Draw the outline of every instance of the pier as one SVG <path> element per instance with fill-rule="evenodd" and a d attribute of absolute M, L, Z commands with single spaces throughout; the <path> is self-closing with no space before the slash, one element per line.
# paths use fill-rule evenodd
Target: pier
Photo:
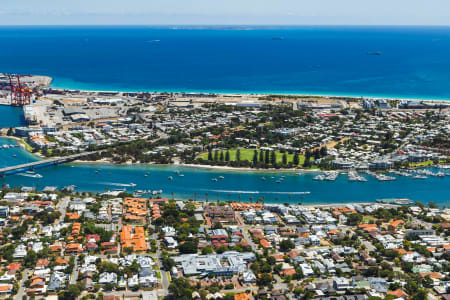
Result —
<path fill-rule="evenodd" d="M 104 150 L 95 151 L 79 153 L 63 157 L 61 157 L 29 163 L 14 166 L 6 167 L 0 169 L 0 176 L 4 177 L 4 176 L 13 174 L 29 170 L 32 170 L 37 167 L 41 167 L 66 163 L 77 159 L 83 157 L 102 152 Z"/>

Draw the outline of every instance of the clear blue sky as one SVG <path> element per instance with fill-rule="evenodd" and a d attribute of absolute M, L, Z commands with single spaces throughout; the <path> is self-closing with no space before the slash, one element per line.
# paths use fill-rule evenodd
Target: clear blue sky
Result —
<path fill-rule="evenodd" d="M 450 0 L 120 0 L 5 0 L 1 2 L 0 13 L 0 25 L 59 24 L 81 24 L 85 25 L 98 24 L 147 24 L 151 25 L 164 24 L 168 25 L 173 24 L 217 24 L 224 25 L 239 24 L 318 25 L 351 25 L 355 24 L 368 25 L 450 25 Z"/>

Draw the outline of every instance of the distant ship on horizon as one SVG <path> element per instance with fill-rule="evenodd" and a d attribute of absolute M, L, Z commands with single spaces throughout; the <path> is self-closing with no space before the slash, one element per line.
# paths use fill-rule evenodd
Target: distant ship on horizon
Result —
<path fill-rule="evenodd" d="M 272 40 L 284 40 L 284 37 L 272 37 Z"/>
<path fill-rule="evenodd" d="M 381 52 L 379 51 L 375 52 L 370 52 L 366 53 L 369 55 L 373 55 L 380 56 L 381 54 Z"/>

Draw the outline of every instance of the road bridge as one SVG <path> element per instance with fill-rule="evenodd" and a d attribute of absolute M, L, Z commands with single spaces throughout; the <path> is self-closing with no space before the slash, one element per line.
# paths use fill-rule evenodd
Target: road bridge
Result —
<path fill-rule="evenodd" d="M 14 174 L 19 172 L 23 172 L 28 170 L 32 170 L 35 168 L 61 164 L 76 160 L 76 159 L 99 153 L 105 150 L 98 150 L 100 151 L 95 151 L 79 153 L 67 156 L 37 161 L 35 162 L 0 168 L 0 176 L 5 176 Z"/>

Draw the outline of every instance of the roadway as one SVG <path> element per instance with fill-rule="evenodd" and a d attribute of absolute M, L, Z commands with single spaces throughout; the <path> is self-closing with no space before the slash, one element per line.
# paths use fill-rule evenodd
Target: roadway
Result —
<path fill-rule="evenodd" d="M 38 166 L 50 164 L 57 164 L 64 163 L 70 161 L 76 160 L 78 158 L 102 152 L 103 150 L 98 150 L 100 151 L 96 151 L 79 153 L 63 157 L 54 158 L 30 163 L 23 164 L 1 168 L 0 170 L 0 174 L 3 175 L 7 175 L 4 173 L 25 169 L 30 169 Z"/>

